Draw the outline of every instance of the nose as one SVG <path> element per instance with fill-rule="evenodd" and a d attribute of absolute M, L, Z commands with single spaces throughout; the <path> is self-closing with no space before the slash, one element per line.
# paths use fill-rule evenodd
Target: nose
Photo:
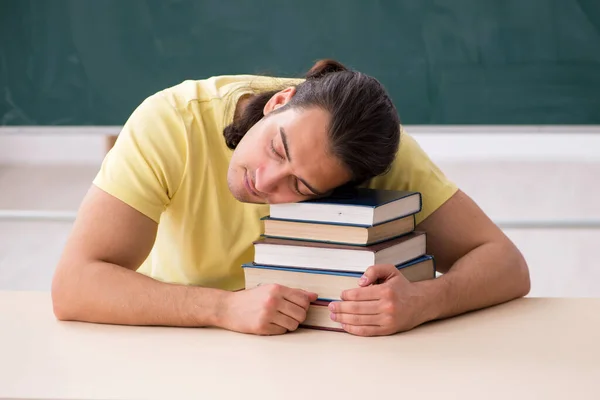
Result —
<path fill-rule="evenodd" d="M 285 174 L 284 169 L 273 165 L 269 165 L 265 166 L 262 166 L 257 169 L 255 175 L 255 186 L 258 191 L 267 195 L 273 193 L 281 183 Z"/>

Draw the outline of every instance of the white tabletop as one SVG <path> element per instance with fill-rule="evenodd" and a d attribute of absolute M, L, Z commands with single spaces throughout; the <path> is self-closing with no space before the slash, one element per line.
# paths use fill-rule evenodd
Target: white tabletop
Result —
<path fill-rule="evenodd" d="M 207 399 L 305 399 L 309 398 L 352 399 L 390 398 L 407 399 L 600 399 L 600 299 L 524 299 L 443 321 L 434 322 L 405 333 L 388 337 L 362 338 L 343 333 L 306 330 L 280 336 L 262 337 L 204 328 L 131 327 L 56 321 L 52 313 L 49 294 L 30 292 L 0 292 L 0 398 L 91 399 L 159 398 L 164 399 L 198 398 Z"/>

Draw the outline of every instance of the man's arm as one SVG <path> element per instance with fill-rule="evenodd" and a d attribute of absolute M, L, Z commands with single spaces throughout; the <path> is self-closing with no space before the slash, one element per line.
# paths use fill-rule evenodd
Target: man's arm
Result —
<path fill-rule="evenodd" d="M 216 324 L 217 309 L 224 295 L 220 290 L 169 284 L 163 283 L 135 272 L 150 252 L 156 236 L 157 225 L 154 221 L 112 196 L 93 186 L 84 200 L 54 275 L 51 290 L 55 316 L 61 320 L 75 320 L 91 322 L 139 325 L 203 326 Z"/>
<path fill-rule="evenodd" d="M 464 192 L 458 191 L 455 195 L 419 225 L 417 229 L 427 232 L 427 252 L 435 257 L 437 269 L 444 274 L 433 281 L 421 282 L 418 286 L 426 299 L 427 314 L 437 318 L 449 317 L 511 300 L 526 295 L 530 289 L 530 280 L 528 267 L 523 256 L 514 244 Z"/>
<path fill-rule="evenodd" d="M 297 329 L 300 323 L 304 321 L 309 304 L 317 298 L 317 294 L 278 285 L 265 285 L 254 289 L 232 292 L 211 288 L 171 284 L 154 280 L 135 271 L 148 255 L 155 240 L 157 228 L 156 222 L 112 196 L 93 186 L 84 199 L 77 218 L 54 276 L 51 290 L 55 316 L 61 320 L 74 320 L 90 322 L 129 325 L 204 326 L 215 326 L 240 332 L 266 335 L 280 334 Z"/>
<path fill-rule="evenodd" d="M 331 302 L 332 319 L 341 323 L 348 332 L 360 335 L 384 335 L 407 330 L 431 320 L 449 317 L 508 301 L 526 295 L 531 288 L 527 264 L 518 249 L 465 193 L 459 191 L 416 228 L 427 233 L 427 253 L 435 257 L 437 270 L 445 274 L 436 279 L 411 283 L 392 265 L 375 265 L 365 272 L 365 279 L 359 288 L 347 290 L 341 295 L 343 302 Z M 382 284 L 370 285 L 380 279 Z"/>

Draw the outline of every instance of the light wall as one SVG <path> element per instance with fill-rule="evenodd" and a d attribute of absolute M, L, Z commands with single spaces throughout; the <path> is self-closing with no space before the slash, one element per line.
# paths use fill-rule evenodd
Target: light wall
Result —
<path fill-rule="evenodd" d="M 532 296 L 600 296 L 600 269 L 597 261 L 596 250 L 600 241 L 600 126 L 577 127 L 569 126 L 538 127 L 504 126 L 457 126 L 449 127 L 427 126 L 406 126 L 406 131 L 413 136 L 448 176 L 459 184 L 520 248 L 528 261 L 532 275 Z M 67 128 L 3 127 L 0 131 L 0 164 L 19 164 L 42 168 L 54 165 L 86 166 L 92 170 L 98 167 L 106 151 L 106 135 L 118 134 L 120 127 L 71 127 Z M 25 226 L 33 221 L 42 222 L 55 219 L 70 223 L 76 214 L 76 207 L 66 210 L 0 209 L 0 222 L 10 221 L 11 227 Z M 0 195 L 11 188 L 0 187 Z M 87 180 L 72 185 L 88 185 Z M 36 232 L 45 232 L 45 224 Z M 58 246 L 51 254 L 60 254 Z M 11 238 L 10 232 L 4 232 L 5 237 Z M 44 240 L 36 233 L 37 241 Z M 49 270 L 43 276 L 51 276 Z"/>

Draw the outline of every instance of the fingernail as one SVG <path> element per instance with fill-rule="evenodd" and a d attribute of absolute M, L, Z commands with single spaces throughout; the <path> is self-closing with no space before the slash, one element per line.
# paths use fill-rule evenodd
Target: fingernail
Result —
<path fill-rule="evenodd" d="M 335 311 L 335 304 L 334 302 L 330 302 L 328 306 L 329 309 L 333 311 L 334 309 Z"/>
<path fill-rule="evenodd" d="M 334 321 L 335 321 L 336 317 L 337 316 L 333 313 L 330 313 L 330 319 Z"/>
<path fill-rule="evenodd" d="M 366 283 L 367 279 L 367 278 L 363 276 L 359 279 L 358 283 L 361 284 L 362 284 Z"/>

